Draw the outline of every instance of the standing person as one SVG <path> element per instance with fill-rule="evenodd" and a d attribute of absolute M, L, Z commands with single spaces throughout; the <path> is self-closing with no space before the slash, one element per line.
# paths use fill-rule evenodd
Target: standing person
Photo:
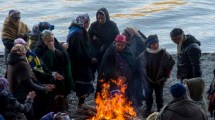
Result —
<path fill-rule="evenodd" d="M 109 47 L 105 53 L 103 58 L 102 61 L 98 75 L 98 77 L 97 88 L 96 93 L 101 93 L 103 83 L 107 83 L 110 82 L 110 92 L 119 90 L 118 86 L 111 80 L 116 80 L 116 82 L 120 82 L 118 80 L 122 79 L 125 85 L 127 85 L 127 88 L 125 93 L 126 97 L 127 97 L 130 99 L 132 94 L 134 94 L 131 87 L 131 83 L 133 82 L 136 72 L 135 58 L 134 57 L 130 51 L 130 50 L 126 45 L 126 36 L 122 35 L 119 34 L 115 39 L 114 43 Z"/>
<path fill-rule="evenodd" d="M 101 8 L 97 11 L 96 16 L 96 21 L 92 23 L 88 31 L 89 32 L 90 40 L 94 50 L 94 54 L 98 60 L 98 63 L 93 66 L 92 65 L 93 76 L 100 64 L 103 56 L 106 50 L 113 42 L 115 38 L 119 32 L 118 28 L 115 22 L 111 21 L 109 15 L 109 14 L 106 8 Z"/>
<path fill-rule="evenodd" d="M 128 28 L 127 26 L 121 34 L 126 36 L 126 40 L 127 46 L 130 50 L 135 58 L 137 58 L 140 54 L 141 53 L 146 49 L 146 39 L 141 36 L 139 32 L 136 28 L 132 26 L 128 26 Z M 132 87 L 134 87 L 133 90 L 135 90 L 134 95 L 135 99 L 137 100 L 135 104 L 137 104 L 137 106 L 141 109 L 142 109 L 141 106 L 143 105 L 142 102 L 144 99 L 143 90 L 142 85 L 140 79 L 139 80 L 137 76 L 135 79 L 137 80 L 133 80 Z"/>
<path fill-rule="evenodd" d="M 146 42 L 147 46 L 147 47 L 146 51 L 145 51 L 138 56 L 137 61 L 139 62 L 138 64 L 140 77 L 143 82 L 145 92 L 146 102 L 146 108 L 145 113 L 147 117 L 151 112 L 152 107 L 153 103 L 153 89 L 155 92 L 157 108 L 157 111 L 161 111 L 160 110 L 163 106 L 163 88 L 165 83 L 168 79 L 170 76 L 171 71 L 175 62 L 171 55 L 164 49 L 163 48 L 159 46 L 159 40 L 157 36 L 158 35 L 151 35 L 149 36 L 148 37 Z"/>
<path fill-rule="evenodd" d="M 81 14 L 76 17 L 71 24 L 69 28 L 69 33 L 67 37 L 67 41 L 69 45 L 67 50 L 70 56 L 70 61 L 72 61 L 71 67 L 72 69 L 73 76 L 75 83 L 75 90 L 76 94 L 79 99 L 78 106 L 80 107 L 84 104 L 85 100 L 85 98 L 89 96 L 90 94 L 94 92 L 93 84 L 90 82 L 93 80 L 92 76 L 92 72 L 90 67 L 91 65 L 96 63 L 97 61 L 97 59 L 93 58 L 91 51 L 87 30 L 87 27 L 88 29 L 90 23 L 90 19 L 87 13 L 85 14 Z"/>
<path fill-rule="evenodd" d="M 187 95 L 186 88 L 183 84 L 177 83 L 170 87 L 170 92 L 173 97 L 173 100 L 170 102 L 160 111 L 156 120 L 208 120 L 207 114 L 205 112 L 201 107 L 201 105 L 194 101 L 190 99 Z"/>
<path fill-rule="evenodd" d="M 201 68 L 201 64 L 200 60 L 201 56 L 200 41 L 197 40 L 194 36 L 190 35 L 185 35 L 183 30 L 180 28 L 175 28 L 170 32 L 170 36 L 172 40 L 177 46 L 178 51 L 177 52 L 178 57 L 177 64 L 177 79 L 181 80 L 181 82 L 186 78 L 188 79 L 197 77 L 201 77 L 202 73 Z"/>
<path fill-rule="evenodd" d="M 54 111 L 54 112 L 59 111 L 63 112 L 66 111 L 68 103 L 66 98 L 68 94 L 69 94 L 73 87 L 73 79 L 68 77 L 69 74 L 71 74 L 71 69 L 68 70 L 67 68 L 70 68 L 70 62 L 65 55 L 65 51 L 60 49 L 61 47 L 59 49 L 55 42 L 57 42 L 52 31 L 48 30 L 44 30 L 41 34 L 41 38 L 36 46 L 34 50 L 36 54 L 41 61 L 41 63 L 48 69 L 45 71 L 50 71 L 59 73 L 59 75 L 61 75 L 63 79 L 55 81 L 54 80 L 55 87 L 56 85 L 55 90 L 52 94 L 52 99 L 53 99 L 51 104 L 54 104 L 49 106 L 53 108 L 50 109 Z"/>
<path fill-rule="evenodd" d="M 52 30 L 50 31 L 54 30 L 55 26 L 50 24 L 51 23 L 49 23 L 45 21 L 43 22 L 39 22 L 39 23 L 34 25 L 31 32 L 29 33 L 30 43 L 30 49 L 32 49 L 32 51 L 35 47 L 37 43 L 37 40 L 38 42 L 40 38 L 40 34 L 45 30 Z"/>
<path fill-rule="evenodd" d="M 2 40 L 5 47 L 4 56 L 4 60 L 6 65 L 7 63 L 7 59 L 9 53 L 10 53 L 12 46 L 13 48 L 14 42 L 15 39 L 20 37 L 21 38 L 25 37 L 27 32 L 29 32 L 29 30 L 26 24 L 21 21 L 20 22 L 21 16 L 21 15 L 20 11 L 16 10 L 10 10 L 9 13 L 4 22 L 2 32 Z"/>
<path fill-rule="evenodd" d="M 122 33 L 122 34 L 126 36 L 126 41 L 127 45 L 131 51 L 135 58 L 139 56 L 141 52 L 142 53 L 146 48 L 146 39 L 142 37 L 136 28 L 132 26 L 127 26 L 129 27 L 126 27 Z"/>

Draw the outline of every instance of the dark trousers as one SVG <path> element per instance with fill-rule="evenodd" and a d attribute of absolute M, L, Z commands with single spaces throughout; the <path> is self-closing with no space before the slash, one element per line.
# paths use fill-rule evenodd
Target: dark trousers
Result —
<path fill-rule="evenodd" d="M 143 89 L 141 81 L 139 79 L 135 79 L 132 84 L 132 86 L 131 84 L 132 88 L 131 93 L 133 98 L 134 96 L 134 101 L 131 102 L 133 102 L 135 106 L 142 106 L 143 105 L 142 102 L 145 98 L 143 93 Z"/>
<path fill-rule="evenodd" d="M 163 85 L 159 85 L 154 83 L 149 83 L 147 87 L 147 89 L 145 89 L 145 91 L 146 105 L 148 109 L 151 109 L 153 104 L 153 95 L 152 97 L 153 93 L 153 89 L 155 91 L 156 101 L 158 112 L 163 106 Z"/>

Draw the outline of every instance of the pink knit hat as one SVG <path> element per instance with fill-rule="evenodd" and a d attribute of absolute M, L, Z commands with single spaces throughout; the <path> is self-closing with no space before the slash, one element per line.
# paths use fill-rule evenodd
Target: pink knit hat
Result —
<path fill-rule="evenodd" d="M 27 44 L 25 40 L 21 38 L 17 38 L 16 40 L 15 38 L 14 44 L 19 44 L 26 45 Z"/>
<path fill-rule="evenodd" d="M 126 36 L 118 34 L 115 39 L 116 42 L 122 42 L 126 43 Z"/>

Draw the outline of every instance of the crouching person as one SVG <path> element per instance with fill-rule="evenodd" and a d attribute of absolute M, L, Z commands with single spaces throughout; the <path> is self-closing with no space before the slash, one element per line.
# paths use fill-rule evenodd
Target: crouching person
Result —
<path fill-rule="evenodd" d="M 34 98 L 36 95 L 34 91 L 28 93 L 28 94 L 24 103 L 24 104 L 19 103 L 16 98 L 15 99 L 11 93 L 8 88 L 9 88 L 9 84 L 7 80 L 1 76 L 0 79 L 0 113 L 5 120 L 16 120 L 20 119 L 21 120 L 25 120 L 26 118 L 24 114 L 23 113 L 29 112 L 32 106 L 32 105 Z M 2 120 L 1 117 L 0 118 Z"/>
<path fill-rule="evenodd" d="M 10 92 L 16 97 L 19 102 L 23 104 L 25 102 L 26 96 L 29 92 L 30 91 L 34 91 L 40 93 L 38 92 L 46 93 L 46 94 L 54 89 L 54 85 L 48 84 L 43 84 L 39 83 L 37 79 L 35 77 L 26 59 L 26 50 L 24 46 L 20 44 L 15 44 L 12 48 L 11 52 L 8 57 L 8 63 L 7 74 L 8 72 L 7 79 L 8 79 Z M 27 113 L 25 114 L 28 120 L 35 120 L 35 117 L 33 109 L 32 109 Z"/>
<path fill-rule="evenodd" d="M 164 107 L 162 109 L 158 115 L 157 118 L 157 120 L 206 120 L 208 119 L 206 114 L 204 110 L 202 108 L 200 104 L 192 100 L 187 96 L 186 87 L 178 82 L 170 87 L 170 91 L 173 97 L 173 100 Z"/>
<path fill-rule="evenodd" d="M 198 77 L 197 78 L 185 79 L 183 81 L 184 84 L 187 88 L 189 97 L 193 100 L 197 102 L 201 105 L 203 110 L 205 110 L 206 114 L 207 112 L 207 103 L 205 98 L 204 97 L 205 82 L 202 78 Z"/>

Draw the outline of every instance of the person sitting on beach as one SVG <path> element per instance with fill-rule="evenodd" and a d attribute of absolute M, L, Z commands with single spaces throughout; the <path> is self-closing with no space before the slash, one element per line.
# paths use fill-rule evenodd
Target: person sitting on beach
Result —
<path fill-rule="evenodd" d="M 147 116 L 152 113 L 151 112 L 152 107 L 153 103 L 153 89 L 155 92 L 157 108 L 158 113 L 163 106 L 163 90 L 165 82 L 167 81 L 170 76 L 171 72 L 172 69 L 175 63 L 175 62 L 171 55 L 163 48 L 159 46 L 159 40 L 157 36 L 158 35 L 149 35 L 146 41 L 147 46 L 146 50 L 139 55 L 137 59 L 138 63 L 138 67 L 140 78 L 143 83 L 144 88 L 145 92 L 146 102 L 146 106 L 145 115 Z"/>
<path fill-rule="evenodd" d="M 187 92 L 186 88 L 183 84 L 177 83 L 176 83 L 170 87 L 170 92 L 173 98 L 173 100 L 163 107 L 161 111 L 159 112 L 156 120 L 208 120 L 207 114 L 205 112 L 202 108 L 200 104 L 192 100 L 187 96 Z"/>
<path fill-rule="evenodd" d="M 33 102 L 36 95 L 34 91 L 32 91 L 28 93 L 24 103 L 22 104 L 19 102 L 17 100 L 12 94 L 9 90 L 9 84 L 6 78 L 0 76 L 0 113 L 5 120 L 17 120 L 15 119 L 19 118 L 23 120 L 26 119 L 24 114 L 22 113 L 25 113 L 29 112 L 32 107 Z M 0 119 L 2 120 L 1 117 Z"/>
<path fill-rule="evenodd" d="M 5 47 L 4 56 L 4 60 L 6 65 L 7 63 L 7 59 L 9 52 L 10 54 L 11 48 L 12 48 L 14 44 L 14 40 L 17 38 L 21 37 L 21 38 L 25 37 L 27 32 L 29 32 L 28 26 L 24 23 L 21 20 L 20 22 L 21 16 L 21 15 L 20 11 L 16 10 L 10 10 L 9 13 L 4 22 L 2 32 L 2 41 Z"/>
<path fill-rule="evenodd" d="M 27 51 L 26 53 L 26 57 L 36 78 L 40 83 L 45 84 L 54 84 L 54 81 L 57 80 L 63 80 L 63 76 L 56 72 L 52 72 L 48 71 L 44 72 L 44 71 L 41 64 L 39 59 L 36 55 L 34 51 L 30 50 L 29 45 L 29 39 L 25 40 L 21 38 L 19 38 L 14 41 L 14 44 L 21 44 L 25 47 Z M 49 92 L 49 94 L 38 92 L 33 105 L 34 107 L 35 116 L 38 118 L 42 117 L 41 116 L 49 111 L 49 103 L 51 99 L 51 95 Z M 40 108 L 43 107 L 43 109 Z"/>
<path fill-rule="evenodd" d="M 69 28 L 69 33 L 67 37 L 67 42 L 69 45 L 67 50 L 69 54 L 70 58 L 70 59 L 72 62 L 71 66 L 74 79 L 75 83 L 75 90 L 76 94 L 79 99 L 78 104 L 78 106 L 80 109 L 85 102 L 85 99 L 92 93 L 94 92 L 94 88 L 92 82 L 93 79 L 92 74 L 90 67 L 97 62 L 97 61 L 98 60 L 93 57 L 89 42 L 87 30 L 88 26 L 89 28 L 90 20 L 89 16 L 86 12 L 86 14 L 81 14 L 75 17 L 75 18 L 71 23 L 70 27 Z"/>
<path fill-rule="evenodd" d="M 33 73 L 27 61 L 25 56 L 26 52 L 26 50 L 24 46 L 20 44 L 16 44 L 12 47 L 11 52 L 8 57 L 7 80 L 8 78 L 9 84 L 9 88 L 12 93 L 17 99 L 20 103 L 24 103 L 26 96 L 28 93 L 28 92 L 33 90 L 36 92 L 41 92 L 48 93 L 48 92 L 53 90 L 54 88 L 55 87 L 51 84 L 42 85 L 42 84 L 38 82 Z M 35 118 L 32 111 L 31 110 L 29 114 L 27 113 L 26 115 L 28 119 L 34 120 Z"/>
<path fill-rule="evenodd" d="M 39 40 L 40 36 L 41 33 L 45 30 L 52 30 L 50 31 L 54 30 L 55 26 L 50 24 L 51 23 L 49 23 L 45 21 L 43 22 L 39 22 L 39 23 L 34 25 L 31 32 L 27 33 L 29 34 L 30 44 L 30 49 L 34 50 L 32 49 L 34 49 L 36 45 L 38 40 Z"/>
<path fill-rule="evenodd" d="M 127 26 L 121 34 L 126 36 L 126 40 L 127 46 L 131 51 L 134 57 L 137 58 L 141 52 L 142 53 L 146 48 L 146 39 L 142 37 L 136 28 L 132 26 L 128 26 L 128 28 Z M 137 91 L 132 93 L 136 94 L 134 96 L 136 100 L 137 100 L 135 104 L 137 104 L 137 107 L 138 105 L 140 109 L 142 109 L 141 106 L 143 105 L 142 102 L 145 98 L 144 98 L 142 85 L 140 79 L 138 77 L 135 79 L 138 79 L 133 81 L 137 83 L 133 83 L 134 90 L 135 90 Z"/>
<path fill-rule="evenodd" d="M 51 107 L 50 109 L 55 112 L 58 111 L 59 111 L 63 112 L 67 110 L 67 100 L 66 98 L 74 86 L 70 65 L 70 62 L 65 53 L 65 52 L 61 45 L 61 47 L 63 50 L 57 48 L 60 46 L 56 46 L 55 42 L 57 41 L 58 42 L 55 38 L 53 33 L 49 30 L 44 30 L 41 34 L 41 38 L 35 48 L 34 51 L 40 60 L 42 64 L 43 68 L 47 68 L 47 71 L 54 71 L 58 73 L 62 76 L 63 76 L 63 79 L 61 80 L 54 81 L 55 86 L 55 90 L 52 96 L 53 101 L 52 99 Z"/>
<path fill-rule="evenodd" d="M 94 52 L 95 57 L 98 59 L 97 64 L 94 64 L 92 67 L 93 77 L 95 78 L 94 74 L 95 74 L 96 70 L 98 73 L 98 69 L 101 63 L 103 55 L 105 54 L 105 52 L 113 42 L 115 38 L 119 33 L 119 31 L 117 25 L 114 21 L 110 20 L 110 18 L 109 13 L 107 9 L 103 7 L 103 8 L 98 9 L 97 13 L 96 14 L 96 21 L 91 24 L 88 31 L 90 39 L 90 41 L 92 45 Z"/>
<path fill-rule="evenodd" d="M 201 77 L 202 73 L 201 68 L 201 60 L 200 62 L 201 55 L 201 51 L 200 47 L 201 43 L 195 37 L 191 35 L 185 35 L 184 31 L 180 28 L 175 28 L 170 32 L 170 36 L 172 40 L 176 45 L 177 43 L 177 54 L 178 58 L 177 63 L 177 79 L 181 80 L 182 83 L 183 81 L 183 79 L 188 79 L 197 77 Z"/>
<path fill-rule="evenodd" d="M 186 87 L 188 91 L 187 92 L 190 98 L 195 101 L 199 103 L 200 105 L 201 103 L 202 108 L 205 112 L 206 114 L 207 112 L 207 103 L 205 98 L 204 97 L 205 81 L 201 78 L 193 78 L 189 79 L 184 79 L 183 82 Z"/>

